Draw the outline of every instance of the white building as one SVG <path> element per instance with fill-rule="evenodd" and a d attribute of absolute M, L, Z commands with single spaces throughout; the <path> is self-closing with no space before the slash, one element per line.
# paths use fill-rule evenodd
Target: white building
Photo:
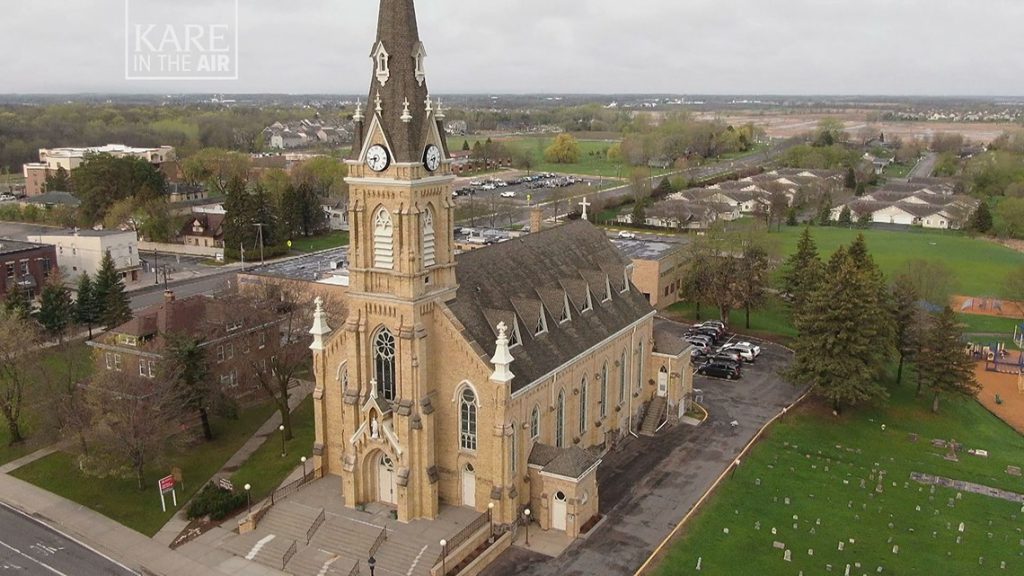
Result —
<path fill-rule="evenodd" d="M 138 237 L 136 231 L 126 231 L 65 230 L 37 236 L 30 236 L 29 241 L 56 246 L 58 264 L 65 282 L 77 281 L 82 273 L 87 273 L 94 278 L 98 274 L 104 254 L 109 252 L 121 277 L 128 283 L 138 281 L 141 263 L 138 247 Z"/>
<path fill-rule="evenodd" d="M 90 155 L 107 154 L 118 158 L 131 157 L 143 160 L 157 166 L 176 160 L 176 152 L 174 147 L 166 146 L 155 148 L 138 148 L 117 144 L 110 144 L 105 146 L 91 147 L 70 147 L 38 150 L 40 161 L 36 163 L 26 163 L 23 167 L 23 174 L 26 179 L 26 194 L 31 197 L 45 192 L 45 179 L 62 168 L 69 174 L 83 164 Z"/>

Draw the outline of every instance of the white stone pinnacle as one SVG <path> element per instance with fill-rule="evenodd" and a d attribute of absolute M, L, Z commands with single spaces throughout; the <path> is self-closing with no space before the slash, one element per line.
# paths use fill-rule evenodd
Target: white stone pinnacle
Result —
<path fill-rule="evenodd" d="M 494 371 L 491 376 L 491 381 L 505 383 L 510 382 L 515 376 L 510 370 L 510 365 L 514 360 L 509 350 L 508 331 L 508 327 L 503 321 L 497 325 L 498 337 L 496 341 L 496 351 L 490 362 L 494 365 Z"/>
<path fill-rule="evenodd" d="M 410 104 L 407 98 L 404 101 L 403 108 L 404 106 L 403 112 L 401 116 L 401 120 L 405 123 L 411 122 L 412 116 L 410 112 Z"/>

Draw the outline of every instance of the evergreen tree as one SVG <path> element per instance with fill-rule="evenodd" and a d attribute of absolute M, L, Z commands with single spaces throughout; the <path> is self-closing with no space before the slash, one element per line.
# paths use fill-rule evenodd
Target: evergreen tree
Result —
<path fill-rule="evenodd" d="M 844 184 L 846 189 L 853 190 L 857 187 L 857 183 L 856 172 L 852 166 L 848 168 L 845 178 L 845 182 Z"/>
<path fill-rule="evenodd" d="M 786 221 L 786 225 L 790 227 L 794 227 L 798 225 L 797 214 L 795 208 L 790 208 L 787 212 Z"/>
<path fill-rule="evenodd" d="M 989 232 L 993 226 L 993 217 L 986 201 L 982 201 L 972 216 L 968 224 L 968 228 L 973 231 L 984 234 Z"/>
<path fill-rule="evenodd" d="M 31 304 L 22 290 L 16 284 L 12 284 L 8 291 L 4 304 L 4 308 L 7 313 L 21 319 L 27 319 L 31 312 Z"/>
<path fill-rule="evenodd" d="M 809 228 L 805 228 L 798 243 L 796 252 L 788 258 L 784 266 L 783 279 L 783 290 L 789 295 L 794 314 L 798 314 L 801 308 L 809 301 L 811 293 L 816 289 L 821 280 L 822 266 L 815 243 Z"/>
<path fill-rule="evenodd" d="M 282 193 L 279 203 L 278 212 L 283 235 L 289 239 L 293 239 L 297 236 L 301 234 L 302 218 L 303 211 L 301 198 L 298 190 L 295 186 L 289 185 Z"/>
<path fill-rule="evenodd" d="M 826 195 L 819 210 L 818 219 L 818 224 L 821 226 L 829 226 L 831 222 L 832 201 L 830 195 Z"/>
<path fill-rule="evenodd" d="M 767 251 L 760 245 L 751 243 L 744 248 L 743 255 L 739 262 L 738 274 L 734 281 L 738 294 L 738 299 L 745 311 L 745 327 L 750 330 L 750 317 L 752 309 L 760 308 L 767 301 L 771 262 Z"/>
<path fill-rule="evenodd" d="M 918 369 L 933 394 L 932 411 L 936 414 L 939 410 L 940 398 L 942 394 L 950 394 L 963 397 L 975 397 L 981 389 L 976 379 L 974 362 L 966 352 L 963 342 L 963 326 L 957 322 L 956 314 L 947 306 L 933 317 L 930 327 L 924 339 L 920 357 L 917 362 Z"/>
<path fill-rule="evenodd" d="M 881 307 L 880 312 L 877 316 L 870 316 L 879 334 L 879 343 L 886 358 L 891 355 L 895 341 L 893 319 L 887 307 L 890 302 L 890 290 L 884 275 L 869 253 L 864 235 L 860 234 L 849 247 L 849 255 L 858 269 L 866 276 L 867 280 L 875 292 L 876 301 Z"/>
<path fill-rule="evenodd" d="M 39 322 L 43 327 L 48 335 L 63 340 L 74 317 L 74 309 L 70 294 L 57 274 L 50 278 L 40 295 L 41 306 L 37 318 Z"/>
<path fill-rule="evenodd" d="M 664 177 L 660 182 L 653 192 L 654 197 L 662 198 L 674 192 L 672 185 L 668 178 Z"/>
<path fill-rule="evenodd" d="M 857 220 L 857 227 L 864 229 L 870 228 L 872 221 L 872 216 L 870 212 L 865 211 L 858 215 Z"/>
<path fill-rule="evenodd" d="M 98 322 L 108 329 L 114 328 L 130 320 L 132 315 L 128 297 L 122 280 L 116 269 L 112 256 L 109 251 L 104 256 L 95 281 L 93 294 L 99 311 Z"/>
<path fill-rule="evenodd" d="M 794 344 L 795 359 L 787 374 L 795 383 L 811 386 L 831 403 L 837 415 L 843 406 L 879 400 L 886 396 L 886 391 L 879 383 L 881 372 L 886 363 L 886 332 L 873 320 L 885 314 L 884 304 L 880 301 L 874 279 L 858 267 L 857 262 L 845 248 L 840 248 L 829 261 L 823 281 L 812 293 L 801 314 L 797 315 L 795 323 L 799 334 Z"/>
<path fill-rule="evenodd" d="M 866 187 L 865 183 L 861 182 L 857 184 L 855 190 L 855 196 L 860 197 L 864 195 L 866 191 Z"/>
<path fill-rule="evenodd" d="M 93 282 L 87 272 L 83 272 L 79 280 L 74 311 L 74 318 L 77 323 L 87 326 L 89 331 L 89 339 L 92 340 L 92 331 L 93 327 L 98 321 L 99 316 Z"/>
<path fill-rule="evenodd" d="M 251 251 L 257 242 L 258 232 L 255 223 L 253 202 L 245 181 L 238 177 L 233 177 L 228 184 L 224 205 L 227 213 L 223 224 L 225 248 L 226 252 L 237 255 L 239 250 Z"/>
<path fill-rule="evenodd" d="M 919 298 L 914 283 L 905 275 L 899 275 L 891 287 L 890 306 L 893 321 L 895 346 L 899 357 L 896 384 L 901 384 L 903 371 L 906 361 L 913 359 L 918 337 L 918 329 L 920 309 L 918 305 Z"/>
<path fill-rule="evenodd" d="M 66 169 L 60 165 L 55 173 L 47 175 L 45 181 L 45 190 L 48 192 L 57 191 L 70 192 L 72 189 L 70 176 Z"/>
<path fill-rule="evenodd" d="M 275 246 L 279 244 L 277 219 L 272 199 L 262 184 L 257 184 L 252 195 L 252 206 L 255 223 L 262 224 L 263 242 L 263 246 Z"/>
<path fill-rule="evenodd" d="M 464 142 L 462 146 L 462 151 L 470 151 L 471 149 L 470 144 L 469 146 L 468 140 L 464 140 Z"/>
<path fill-rule="evenodd" d="M 852 213 L 849 206 L 844 206 L 841 211 L 839 216 L 838 223 L 839 225 L 848 227 L 852 225 Z"/>
<path fill-rule="evenodd" d="M 202 426 L 204 438 L 211 442 L 214 438 L 209 416 L 210 408 L 218 399 L 219 388 L 212 385 L 205 351 L 200 340 L 190 336 L 170 335 L 168 341 L 166 361 L 163 366 L 164 376 L 174 387 L 175 395 L 179 405 L 187 411 L 198 414 Z"/>

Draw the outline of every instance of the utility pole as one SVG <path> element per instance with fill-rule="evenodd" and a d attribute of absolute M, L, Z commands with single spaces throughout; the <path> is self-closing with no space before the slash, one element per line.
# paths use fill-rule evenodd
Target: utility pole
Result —
<path fill-rule="evenodd" d="M 244 252 L 244 243 L 240 243 L 240 254 L 241 264 L 245 265 Z"/>
<path fill-rule="evenodd" d="M 154 285 L 159 285 L 159 277 L 158 256 L 158 252 L 154 249 L 153 255 Z"/>
<path fill-rule="evenodd" d="M 264 255 L 263 223 L 258 223 L 253 225 L 258 228 L 258 239 L 260 251 L 260 259 L 261 265 L 265 264 Z"/>

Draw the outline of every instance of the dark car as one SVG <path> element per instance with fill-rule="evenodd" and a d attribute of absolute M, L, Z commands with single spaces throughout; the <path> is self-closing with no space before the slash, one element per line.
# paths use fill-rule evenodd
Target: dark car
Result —
<path fill-rule="evenodd" d="M 727 364 L 734 367 L 738 371 L 742 371 L 742 361 L 732 358 L 732 357 L 720 354 L 714 354 L 710 356 L 710 361 L 714 362 L 719 363 Z"/>
<path fill-rule="evenodd" d="M 699 328 L 691 331 L 687 334 L 700 335 L 704 335 L 710 337 L 716 344 L 723 335 L 717 330 L 713 328 Z"/>
<path fill-rule="evenodd" d="M 731 380 L 735 380 L 740 377 L 740 373 L 738 369 L 726 363 L 717 361 L 711 361 L 698 368 L 697 373 L 703 375 Z"/>
<path fill-rule="evenodd" d="M 693 336 L 688 336 L 684 339 L 689 343 L 702 348 L 709 348 L 713 347 L 714 343 L 712 339 L 706 336 L 700 335 L 695 335 Z"/>

